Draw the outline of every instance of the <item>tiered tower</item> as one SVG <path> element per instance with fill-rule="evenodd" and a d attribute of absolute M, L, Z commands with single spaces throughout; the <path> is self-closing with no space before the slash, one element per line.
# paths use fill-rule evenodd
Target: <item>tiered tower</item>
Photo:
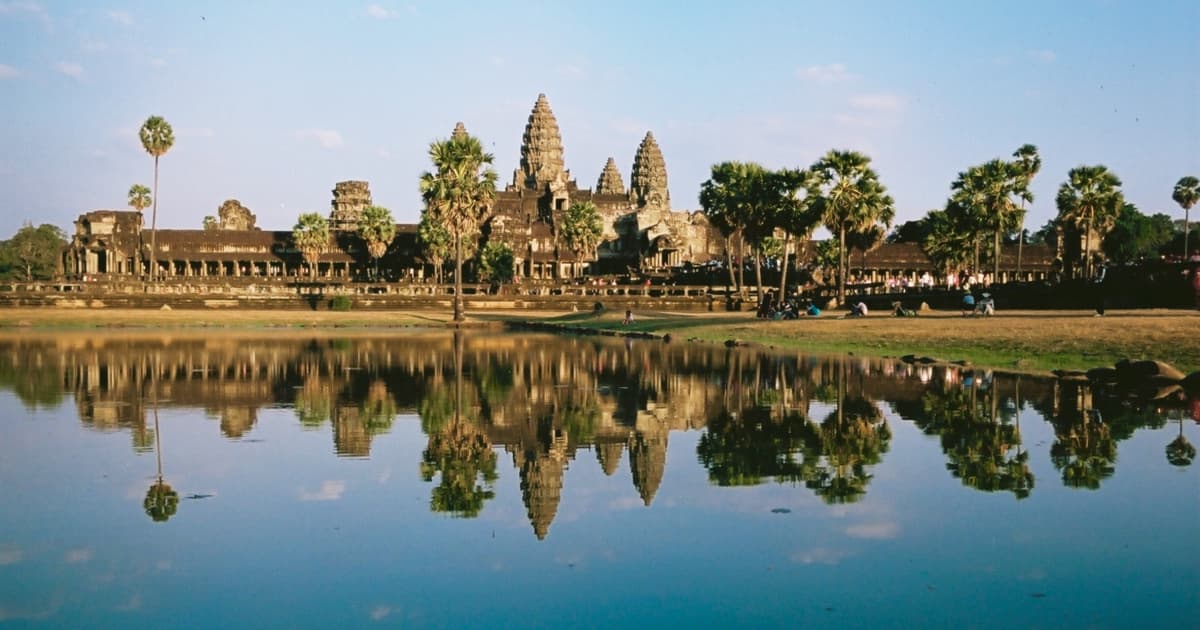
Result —
<path fill-rule="evenodd" d="M 530 116 L 522 138 L 520 167 L 514 171 L 514 177 L 511 189 L 522 189 L 541 192 L 564 189 L 570 176 L 564 165 L 562 140 L 558 125 L 544 93 L 539 95 Z"/>
<path fill-rule="evenodd" d="M 368 183 L 364 181 L 343 181 L 336 184 L 332 192 L 333 198 L 331 203 L 332 209 L 330 215 L 330 228 L 334 230 L 345 230 L 352 231 L 357 229 L 357 223 L 363 209 L 373 204 Z"/>
<path fill-rule="evenodd" d="M 622 178 L 613 157 L 609 157 L 599 178 L 596 190 L 596 194 L 615 195 L 625 195 L 626 193 Z"/>
<path fill-rule="evenodd" d="M 632 170 L 630 195 L 634 206 L 640 211 L 665 212 L 670 210 L 670 203 L 665 162 L 661 151 L 651 132 L 647 132 L 636 153 Z"/>

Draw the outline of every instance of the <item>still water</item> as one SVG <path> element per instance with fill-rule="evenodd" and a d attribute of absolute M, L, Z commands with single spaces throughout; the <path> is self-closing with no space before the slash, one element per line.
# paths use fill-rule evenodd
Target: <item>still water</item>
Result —
<path fill-rule="evenodd" d="M 0 339 L 0 624 L 15 627 L 346 627 L 350 626 L 657 627 L 1187 627 L 1200 618 L 1200 479 L 1194 461 L 1199 403 L 1172 389 L 1140 396 L 1090 390 L 1087 384 L 854 357 L 821 357 L 654 341 L 430 331 L 391 335 L 303 336 L 265 333 L 35 334 Z"/>

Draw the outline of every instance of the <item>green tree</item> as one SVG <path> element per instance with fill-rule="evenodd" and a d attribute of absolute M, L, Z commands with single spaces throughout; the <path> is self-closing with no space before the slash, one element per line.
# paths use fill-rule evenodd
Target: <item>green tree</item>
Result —
<path fill-rule="evenodd" d="M 10 240 L 0 243 L 0 266 L 8 269 L 11 275 L 14 271 L 18 278 L 27 282 L 52 279 L 59 273 L 60 255 L 67 242 L 63 231 L 50 223 L 35 227 L 27 221 Z"/>
<path fill-rule="evenodd" d="M 1200 180 L 1193 176 L 1184 176 L 1176 184 L 1173 191 L 1172 197 L 1185 211 L 1183 230 L 1184 235 L 1183 250 L 1184 259 L 1188 258 L 1189 214 L 1190 209 L 1200 200 Z"/>
<path fill-rule="evenodd" d="M 202 221 L 202 228 L 207 231 L 212 231 L 220 229 L 220 223 L 218 219 L 212 215 L 206 215 Z"/>
<path fill-rule="evenodd" d="M 445 262 L 452 252 L 452 239 L 445 225 L 430 213 L 427 209 L 423 209 L 418 227 L 418 238 L 424 247 L 425 257 L 433 267 L 435 283 L 442 283 L 442 273 Z"/>
<path fill-rule="evenodd" d="M 491 241 L 480 251 L 479 262 L 480 275 L 485 280 L 501 284 L 510 282 L 514 276 L 515 258 L 512 249 L 505 243 Z"/>
<path fill-rule="evenodd" d="M 958 271 L 970 261 L 972 248 L 976 241 L 972 228 L 963 226 L 968 222 L 966 213 L 954 201 L 947 203 L 946 209 L 930 211 L 927 216 L 928 232 L 922 242 L 922 248 L 937 268 L 943 273 Z"/>
<path fill-rule="evenodd" d="M 177 512 L 179 501 L 179 494 L 160 478 L 149 487 L 143 505 L 145 512 L 155 522 L 165 522 Z"/>
<path fill-rule="evenodd" d="M 156 223 L 158 195 L 158 168 L 159 158 L 170 150 L 174 143 L 173 130 L 169 123 L 163 118 L 159 116 L 150 116 L 145 122 L 139 131 L 139 135 L 142 146 L 154 159 L 154 186 L 152 203 L 153 207 L 151 229 L 150 266 L 149 275 L 152 281 L 157 277 Z"/>
<path fill-rule="evenodd" d="M 899 225 L 887 236 L 887 243 L 915 243 L 920 244 L 924 242 L 931 232 L 930 218 L 926 217 L 920 219 L 908 221 Z"/>
<path fill-rule="evenodd" d="M 564 245 L 575 254 L 576 259 L 582 258 L 586 255 L 590 258 L 594 255 L 603 233 L 603 222 L 595 205 L 590 202 L 576 202 L 569 207 L 559 227 L 558 234 Z M 575 275 L 579 274 L 577 269 Z"/>
<path fill-rule="evenodd" d="M 454 244 L 455 269 L 454 322 L 465 321 L 462 306 L 462 278 L 463 240 L 478 233 L 495 200 L 497 175 L 491 167 L 494 157 L 484 151 L 480 141 L 463 131 L 446 140 L 433 142 L 428 151 L 435 170 L 421 174 L 420 189 L 428 212 L 446 225 Z"/>
<path fill-rule="evenodd" d="M 1060 186 L 1056 199 L 1059 222 L 1084 231 L 1084 253 L 1085 277 L 1092 277 L 1091 235 L 1096 231 L 1101 238 L 1110 230 L 1124 204 L 1120 179 L 1103 165 L 1077 167 L 1069 171 L 1068 180 Z"/>
<path fill-rule="evenodd" d="M 1158 214 L 1148 217 L 1137 210 L 1136 206 L 1127 203 L 1123 205 L 1115 221 L 1112 229 L 1103 240 L 1102 247 L 1107 257 L 1117 263 L 1133 262 L 1146 257 L 1156 257 L 1161 248 L 1170 243 L 1174 229 L 1170 217 L 1164 214 Z"/>
<path fill-rule="evenodd" d="M 807 169 L 785 169 L 771 173 L 777 205 L 774 215 L 775 225 L 784 231 L 785 237 L 782 247 L 782 260 L 779 296 L 786 296 L 788 258 L 792 239 L 799 241 L 807 240 L 822 220 L 816 209 L 816 199 L 817 177 Z"/>
<path fill-rule="evenodd" d="M 292 235 L 295 246 L 301 253 L 309 268 L 309 275 L 315 277 L 317 273 L 317 265 L 321 255 L 329 248 L 331 236 L 329 225 L 325 217 L 318 213 L 305 213 L 300 215 L 293 229 Z"/>
<path fill-rule="evenodd" d="M 894 213 L 893 200 L 886 192 L 886 188 L 879 182 L 877 174 L 869 167 L 870 159 L 863 154 L 851 151 L 831 150 L 810 168 L 818 179 L 819 195 L 814 202 L 826 228 L 838 235 L 839 242 L 838 281 L 838 302 L 842 305 L 845 301 L 847 234 L 856 231 L 864 231 L 875 223 L 890 226 Z"/>
<path fill-rule="evenodd" d="M 1025 237 L 1024 221 L 1025 217 L 1025 203 L 1032 203 L 1034 198 L 1030 187 L 1033 179 L 1040 170 L 1042 162 L 1036 146 L 1032 144 L 1024 144 L 1013 153 L 1018 174 L 1019 180 L 1018 196 L 1021 202 L 1021 209 L 1018 231 L 1018 249 L 1016 267 L 1016 271 L 1018 278 L 1022 270 L 1023 248 Z"/>
<path fill-rule="evenodd" d="M 152 198 L 150 189 L 143 185 L 139 184 L 133 184 L 128 192 L 128 202 L 130 206 L 140 213 L 146 208 L 151 205 Z"/>
<path fill-rule="evenodd" d="M 975 241 L 978 248 L 983 232 L 990 232 L 993 237 L 992 261 L 993 265 L 993 281 L 999 281 L 999 271 L 1001 236 L 1006 231 L 1018 228 L 1023 222 L 1024 210 L 1017 207 L 1014 198 L 1031 199 L 1028 189 L 1024 184 L 1026 180 L 1025 171 L 1015 163 L 994 159 L 982 165 L 972 167 L 961 173 L 952 185 L 952 199 L 958 208 L 966 211 L 970 219 L 959 225 L 978 228 Z"/>
<path fill-rule="evenodd" d="M 375 260 L 374 277 L 378 279 L 378 261 L 386 252 L 395 236 L 396 226 L 391 213 L 387 208 L 380 206 L 369 206 L 362 211 L 358 224 L 358 232 L 367 244 L 367 252 Z"/>

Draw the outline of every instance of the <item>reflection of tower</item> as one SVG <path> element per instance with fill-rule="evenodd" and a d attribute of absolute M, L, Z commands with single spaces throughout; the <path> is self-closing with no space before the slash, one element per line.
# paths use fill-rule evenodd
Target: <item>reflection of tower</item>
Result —
<path fill-rule="evenodd" d="M 624 444 L 620 442 L 605 442 L 596 444 L 596 453 L 597 459 L 606 475 L 611 476 L 615 473 L 619 466 L 624 448 Z"/>
<path fill-rule="evenodd" d="M 636 431 L 629 439 L 630 466 L 634 484 L 646 507 L 650 506 L 664 476 L 668 436 L 666 429 L 649 432 Z"/>
<path fill-rule="evenodd" d="M 523 502 L 527 508 L 527 513 L 536 536 L 540 540 L 544 539 L 555 516 L 561 498 L 567 450 L 567 436 L 555 430 L 547 453 L 541 454 L 538 450 L 526 448 L 514 452 L 514 464 L 519 467 Z"/>
<path fill-rule="evenodd" d="M 333 435 L 336 453 L 340 456 L 359 457 L 366 457 L 370 455 L 371 435 L 364 423 L 357 407 L 341 406 L 335 407 L 332 420 L 333 428 Z"/>
<path fill-rule="evenodd" d="M 235 439 L 243 437 L 256 424 L 257 416 L 257 408 L 252 406 L 231 406 L 221 410 L 220 428 L 223 435 L 228 438 Z"/>

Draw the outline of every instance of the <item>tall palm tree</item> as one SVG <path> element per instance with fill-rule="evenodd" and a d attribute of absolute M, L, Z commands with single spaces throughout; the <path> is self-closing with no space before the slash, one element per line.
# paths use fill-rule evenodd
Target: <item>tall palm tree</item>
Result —
<path fill-rule="evenodd" d="M 157 277 L 156 260 L 156 223 L 158 195 L 158 166 L 159 158 L 170 150 L 174 143 L 173 131 L 169 123 L 163 118 L 159 116 L 150 116 L 144 123 L 139 132 L 141 143 L 144 148 L 154 159 L 154 180 L 152 220 L 151 229 L 150 274 L 151 281 Z"/>
<path fill-rule="evenodd" d="M 304 213 L 299 216 L 292 233 L 295 246 L 301 253 L 305 261 L 309 266 L 309 275 L 315 277 L 320 256 L 329 248 L 331 235 L 328 222 L 324 216 L 318 213 Z"/>
<path fill-rule="evenodd" d="M 711 177 L 702 183 L 699 199 L 703 212 L 713 226 L 717 228 L 725 239 L 726 243 L 725 251 L 727 267 L 730 275 L 730 284 L 742 294 L 742 284 L 735 273 L 732 245 L 735 241 L 742 241 L 745 224 L 745 216 L 740 210 L 738 196 L 735 187 L 739 172 L 748 167 L 744 164 L 739 162 L 725 162 L 711 166 Z M 745 263 L 739 259 L 738 268 Z"/>
<path fill-rule="evenodd" d="M 375 266 L 374 271 L 375 280 L 378 280 L 378 266 L 379 260 L 386 252 L 395 236 L 396 226 L 391 213 L 387 208 L 380 206 L 369 206 L 362 211 L 358 223 L 358 233 L 366 241 L 368 254 L 374 259 Z"/>
<path fill-rule="evenodd" d="M 559 229 L 559 236 L 568 249 L 574 253 L 577 260 L 586 255 L 594 255 L 603 233 L 603 222 L 595 205 L 590 202 L 579 202 L 571 205 L 568 209 Z"/>
<path fill-rule="evenodd" d="M 476 235 L 493 206 L 496 194 L 497 173 L 490 166 L 494 159 L 492 154 L 485 152 L 479 139 L 464 132 L 457 131 L 450 139 L 431 143 L 429 153 L 435 171 L 423 173 L 420 178 L 420 189 L 428 211 L 442 221 L 448 228 L 454 244 L 455 265 L 454 322 L 460 322 L 465 320 L 462 308 L 462 279 L 463 239 L 471 235 Z"/>
<path fill-rule="evenodd" d="M 444 263 L 452 248 L 451 237 L 444 224 L 439 221 L 437 217 L 433 216 L 428 209 L 423 209 L 418 227 L 418 239 L 424 246 L 425 251 L 424 258 L 433 265 L 435 283 L 441 285 Z"/>
<path fill-rule="evenodd" d="M 992 277 L 995 282 L 999 280 L 1000 245 L 1002 233 L 1020 224 L 1024 211 L 1017 208 L 1012 197 L 1022 194 L 1020 190 L 1024 175 L 1018 165 L 995 159 L 959 174 L 958 178 L 952 185 L 954 199 L 961 207 L 968 208 L 971 216 L 977 219 L 980 229 L 991 231 L 993 236 L 993 251 L 992 255 L 993 271 Z"/>
<path fill-rule="evenodd" d="M 963 214 L 951 200 L 945 210 L 933 210 L 928 213 L 929 233 L 921 243 L 922 248 L 941 272 L 957 272 L 969 262 L 973 239 L 972 233 L 961 225 Z"/>
<path fill-rule="evenodd" d="M 1189 229 L 1189 211 L 1200 199 L 1200 180 L 1193 176 L 1185 176 L 1178 181 L 1174 188 L 1172 198 L 1185 210 L 1184 225 L 1183 258 L 1187 260 L 1189 253 L 1188 247 Z"/>
<path fill-rule="evenodd" d="M 1017 193 L 1021 203 L 1020 225 L 1018 227 L 1019 236 L 1016 269 L 1017 277 L 1021 275 L 1022 267 L 1024 232 L 1025 203 L 1032 203 L 1034 197 L 1030 189 L 1031 181 L 1041 169 L 1041 160 L 1036 146 L 1032 144 L 1024 144 L 1013 153 L 1020 177 Z"/>
<path fill-rule="evenodd" d="M 133 184 L 129 190 L 128 195 L 128 202 L 130 206 L 140 213 L 151 204 L 151 193 L 150 189 L 143 185 L 139 184 Z"/>
<path fill-rule="evenodd" d="M 1056 199 L 1059 220 L 1083 230 L 1085 240 L 1084 251 L 1085 277 L 1092 277 L 1091 235 L 1093 231 L 1098 231 L 1101 238 L 1111 227 L 1124 203 L 1120 179 L 1103 165 L 1077 167 L 1069 171 L 1068 180 L 1060 186 Z"/>
<path fill-rule="evenodd" d="M 839 305 L 845 303 L 846 261 L 846 234 L 853 231 L 863 231 L 870 226 L 881 223 L 890 226 L 894 213 L 894 202 L 878 179 L 877 175 L 869 166 L 870 158 L 863 154 L 852 151 L 832 150 L 812 165 L 811 169 L 819 179 L 819 197 L 815 200 L 825 227 L 839 236 L 839 260 L 838 299 Z"/>
<path fill-rule="evenodd" d="M 785 240 L 783 246 L 783 264 L 781 269 L 780 296 L 786 296 L 786 287 L 789 249 L 793 236 L 799 241 L 808 239 L 821 221 L 821 217 L 814 211 L 816 197 L 817 179 L 812 172 L 806 169 L 785 169 L 772 173 L 780 198 L 780 205 L 776 214 L 777 224 L 785 233 Z"/>

